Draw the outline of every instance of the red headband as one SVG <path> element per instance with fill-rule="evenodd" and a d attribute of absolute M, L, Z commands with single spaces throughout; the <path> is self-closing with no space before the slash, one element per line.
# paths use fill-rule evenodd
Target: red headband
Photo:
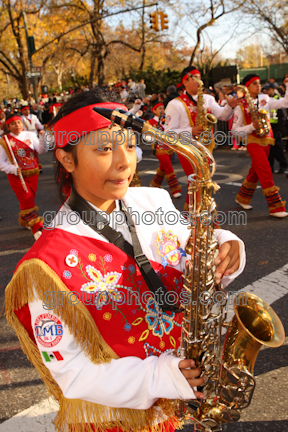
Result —
<path fill-rule="evenodd" d="M 22 119 L 20 115 L 14 114 L 16 115 L 14 115 L 6 120 L 6 125 L 8 126 L 12 121 L 16 121 L 17 119 L 22 121 Z"/>
<path fill-rule="evenodd" d="M 186 74 L 184 76 L 182 79 L 182 84 L 183 82 L 183 81 L 189 78 L 189 75 L 194 75 L 199 74 L 201 77 L 201 74 L 199 70 L 195 69 L 194 69 L 190 71 Z"/>
<path fill-rule="evenodd" d="M 156 104 L 152 107 L 152 111 L 153 111 L 159 107 L 159 106 L 163 106 L 164 108 L 164 104 L 162 103 L 158 103 Z"/>
<path fill-rule="evenodd" d="M 252 77 L 249 81 L 245 83 L 246 88 L 247 87 L 253 82 L 258 79 L 260 79 L 260 77 L 258 76 L 254 76 L 256 77 Z"/>
<path fill-rule="evenodd" d="M 30 111 L 30 107 L 28 106 L 25 106 L 21 107 L 21 112 L 26 109 L 29 109 Z"/>
<path fill-rule="evenodd" d="M 107 128 L 111 123 L 111 121 L 96 113 L 93 109 L 95 107 L 101 107 L 111 109 L 119 108 L 123 110 L 127 111 L 127 106 L 113 102 L 106 102 L 89 105 L 74 111 L 61 119 L 55 124 L 53 130 L 56 144 L 56 148 L 63 148 L 72 141 L 78 141 L 83 135 L 103 128 Z"/>
<path fill-rule="evenodd" d="M 53 111 L 54 106 L 55 108 L 60 106 L 60 107 L 64 104 L 58 103 L 54 103 L 56 104 L 51 105 L 49 109 L 49 113 L 52 113 Z"/>

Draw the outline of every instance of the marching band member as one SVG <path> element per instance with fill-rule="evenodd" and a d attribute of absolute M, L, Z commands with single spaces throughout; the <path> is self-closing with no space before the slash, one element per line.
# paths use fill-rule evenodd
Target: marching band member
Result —
<path fill-rule="evenodd" d="M 189 233 L 186 226 L 178 222 L 173 227 L 165 222 L 143 223 L 143 216 L 147 211 L 150 215 L 161 206 L 164 212 L 174 211 L 179 215 L 166 191 L 148 188 L 128 188 L 136 167 L 135 146 L 126 130 L 122 130 L 124 144 L 114 146 L 115 133 L 119 133 L 120 128 L 98 114 L 93 111 L 94 107 L 126 109 L 123 105 L 111 101 L 111 97 L 98 88 L 77 95 L 63 106 L 54 121 L 59 186 L 66 189 L 73 187 L 70 197 L 61 208 L 50 229 L 44 230 L 42 236 L 22 259 L 6 291 L 6 317 L 15 329 L 24 351 L 35 366 L 51 393 L 59 402 L 60 409 L 55 422 L 56 431 L 91 432 L 174 431 L 178 424 L 174 414 L 173 399 L 189 399 L 205 397 L 196 387 L 204 383 L 200 368 L 196 368 L 194 361 L 175 357 L 171 352 L 179 345 L 181 314 L 164 309 L 164 303 L 152 296 L 152 285 L 144 281 L 141 264 L 136 253 L 131 255 L 132 244 L 141 248 L 152 273 L 161 277 L 164 290 L 178 292 L 181 287 L 181 277 L 186 259 L 183 249 Z M 243 270 L 245 259 L 244 244 L 230 232 L 217 230 L 217 238 L 220 245 L 216 281 L 222 279 L 226 286 Z M 109 216 L 110 224 L 102 228 L 85 218 L 102 211 Z M 67 142 L 67 135 L 72 131 L 81 137 L 78 144 Z M 131 224 L 128 211 L 140 216 L 139 223 Z M 128 218 L 113 224 L 113 220 L 120 211 Z M 88 135 L 96 137 L 93 145 L 85 145 Z M 72 210 L 76 208 L 80 217 L 75 223 Z M 103 145 L 101 134 L 109 138 Z M 168 243 L 170 254 L 165 253 L 165 247 Z M 75 297 L 81 296 L 83 300 L 75 302 Z M 139 302 L 133 303 L 137 292 Z M 135 296 L 127 302 L 129 293 Z"/>
<path fill-rule="evenodd" d="M 201 80 L 201 73 L 193 66 L 188 66 L 182 71 L 181 78 L 182 83 L 185 88 L 184 93 L 169 102 L 165 111 L 165 132 L 172 131 L 177 133 L 178 135 L 182 133 L 183 137 L 190 139 L 200 136 L 203 131 L 203 127 L 201 125 L 195 126 L 197 118 L 197 107 L 198 97 L 197 93 L 200 85 L 192 78 L 194 77 L 199 80 Z M 224 107 L 220 107 L 213 96 L 205 94 L 203 94 L 204 102 L 207 113 L 212 113 L 218 120 L 228 120 L 232 113 L 232 109 L 240 102 L 234 97 L 230 99 L 226 97 L 227 103 Z M 179 160 L 187 176 L 193 173 L 192 169 L 183 156 L 178 155 Z M 212 139 L 211 142 L 207 148 L 212 152 L 215 145 Z M 189 197 L 187 192 L 186 202 L 184 208 L 186 211 L 188 208 Z"/>
<path fill-rule="evenodd" d="M 253 74 L 249 74 L 243 79 L 243 83 L 247 88 L 252 99 L 251 102 L 259 109 L 265 109 L 267 112 L 267 119 L 269 126 L 269 132 L 267 136 L 261 137 L 257 135 L 256 131 L 259 127 L 261 123 L 257 119 L 252 122 L 250 111 L 246 98 L 241 99 L 241 105 L 237 106 L 235 110 L 232 131 L 243 132 L 247 133 L 247 149 L 250 155 L 252 162 L 249 172 L 238 193 L 235 200 L 241 207 L 247 210 L 252 208 L 250 203 L 258 183 L 260 181 L 263 193 L 267 201 L 270 216 L 281 218 L 288 216 L 288 214 L 285 209 L 285 202 L 282 200 L 278 191 L 279 189 L 274 183 L 270 164 L 268 159 L 270 150 L 270 145 L 274 145 L 275 142 L 272 129 L 269 120 L 269 110 L 275 109 L 288 108 L 288 78 L 284 81 L 286 84 L 286 93 L 284 98 L 278 100 L 271 98 L 267 95 L 261 93 L 261 85 L 259 76 Z"/>
<path fill-rule="evenodd" d="M 37 134 L 37 137 L 39 131 L 44 129 L 44 127 L 41 123 L 36 115 L 30 113 L 30 107 L 27 105 L 21 107 L 22 122 L 23 122 L 25 132 L 26 131 L 33 132 Z"/>
<path fill-rule="evenodd" d="M 155 154 L 159 161 L 160 165 L 155 176 L 151 182 L 149 186 L 160 188 L 165 177 L 167 181 L 170 188 L 171 195 L 175 198 L 181 197 L 181 186 L 177 180 L 177 176 L 173 168 L 171 160 L 174 151 L 167 146 L 163 144 L 156 142 L 156 144 L 153 144 Z M 154 115 L 153 119 L 148 120 L 149 124 L 154 127 L 164 131 L 163 121 L 164 119 L 164 107 L 163 103 L 157 103 L 152 107 L 152 111 Z"/>
<path fill-rule="evenodd" d="M 36 240 L 40 237 L 43 226 L 42 218 L 37 213 L 38 208 L 35 204 L 35 199 L 37 188 L 39 173 L 39 169 L 36 156 L 47 151 L 43 145 L 42 137 L 43 131 L 40 131 L 40 139 L 32 132 L 24 131 L 21 116 L 17 114 L 12 114 L 6 118 L 6 125 L 11 132 L 0 139 L 0 170 L 5 172 L 11 187 L 15 194 L 20 204 L 20 210 L 18 222 L 22 226 L 31 229 Z M 23 185 L 20 180 L 20 174 L 22 174 L 28 191 L 23 191 Z M 13 163 L 13 156 L 10 151 L 9 143 L 19 166 L 17 167 Z"/>

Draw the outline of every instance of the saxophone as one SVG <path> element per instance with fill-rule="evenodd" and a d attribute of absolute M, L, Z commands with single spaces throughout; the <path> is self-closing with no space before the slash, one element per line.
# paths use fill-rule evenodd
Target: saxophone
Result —
<path fill-rule="evenodd" d="M 197 93 L 198 97 L 197 106 L 197 115 L 196 122 L 195 126 L 202 126 L 204 132 L 205 131 L 209 131 L 210 135 L 206 143 L 206 139 L 202 140 L 203 144 L 209 144 L 211 140 L 212 129 L 213 125 L 217 123 L 217 118 L 212 114 L 207 112 L 206 108 L 204 106 L 205 104 L 203 94 L 204 85 L 203 81 L 196 78 L 192 75 L 190 74 L 191 77 L 199 84 L 199 88 Z M 195 139 L 198 140 L 200 136 L 195 136 Z"/>
<path fill-rule="evenodd" d="M 208 379 L 204 387 L 205 398 L 201 400 L 177 401 L 176 414 L 181 420 L 189 419 L 193 421 L 195 430 L 214 432 L 221 430 L 221 423 L 237 421 L 240 417 L 239 411 L 247 407 L 251 400 L 255 385 L 253 374 L 254 365 L 258 352 L 262 345 L 277 347 L 283 344 L 285 337 L 283 326 L 279 318 L 270 306 L 253 294 L 237 295 L 234 299 L 234 307 L 235 315 L 230 323 L 226 323 L 227 313 L 227 294 L 215 281 L 215 260 L 218 248 L 214 230 L 214 221 L 216 213 L 216 204 L 211 194 L 220 188 L 212 179 L 217 167 L 212 155 L 205 147 L 196 141 L 192 143 L 184 142 L 173 135 L 165 134 L 134 115 L 121 111 L 102 108 L 93 108 L 97 113 L 102 115 L 124 128 L 130 128 L 139 133 L 145 133 L 145 140 L 149 134 L 155 139 L 165 144 L 184 157 L 191 163 L 194 173 L 188 177 L 189 211 L 191 217 L 190 236 L 186 245 L 186 252 L 191 258 L 186 261 L 183 289 L 189 293 L 189 302 L 180 306 L 185 310 L 182 322 L 181 341 L 177 354 L 181 358 L 194 359 L 197 366 L 201 367 Z M 222 331 L 225 326 L 227 330 L 223 348 L 221 348 Z M 210 299 L 215 298 L 215 287 L 220 298 L 218 302 L 214 302 Z"/>
<path fill-rule="evenodd" d="M 264 137 L 268 135 L 269 131 L 269 124 L 267 118 L 267 110 L 265 109 L 260 109 L 258 110 L 253 102 L 248 89 L 247 87 L 242 85 L 238 85 L 238 89 L 239 87 L 244 92 L 246 100 L 248 105 L 252 123 L 257 120 L 259 121 L 261 125 L 255 130 L 255 133 L 260 137 Z"/>

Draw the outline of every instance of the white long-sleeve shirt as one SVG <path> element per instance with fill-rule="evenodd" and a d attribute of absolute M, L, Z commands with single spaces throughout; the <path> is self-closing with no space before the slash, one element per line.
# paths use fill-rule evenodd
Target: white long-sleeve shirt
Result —
<path fill-rule="evenodd" d="M 270 110 L 275 109 L 280 109 L 288 107 L 288 84 L 287 82 L 285 95 L 283 98 L 277 99 L 272 98 L 265 94 L 258 94 L 258 98 L 252 99 L 254 105 L 257 105 L 258 100 L 258 109 L 265 109 L 267 112 L 267 118 L 270 119 Z M 244 125 L 244 122 L 242 110 L 240 106 L 236 106 L 234 112 L 234 116 L 232 128 L 232 131 L 240 132 L 244 132 L 248 135 L 252 133 L 256 130 L 252 123 L 248 125 Z"/>
<path fill-rule="evenodd" d="M 178 134 L 181 132 L 186 131 L 190 133 L 193 139 L 192 128 L 190 124 L 186 109 L 183 103 L 175 98 L 170 101 L 167 106 L 165 110 L 165 124 L 164 128 L 165 132 L 172 131 Z M 205 94 L 203 94 L 205 104 L 204 105 L 205 108 L 210 108 L 212 113 L 217 119 L 222 120 L 228 120 L 232 113 L 232 109 L 227 103 L 223 108 L 218 104 L 213 96 Z M 198 94 L 192 97 L 196 101 L 198 101 Z"/>
<path fill-rule="evenodd" d="M 182 374 L 178 367 L 180 359 L 168 352 L 162 354 L 158 357 L 153 356 L 142 359 L 134 356 L 130 356 L 113 360 L 109 363 L 101 364 L 93 364 L 80 347 L 76 343 L 66 324 L 61 319 L 63 326 L 63 335 L 60 342 L 53 348 L 44 348 L 37 342 L 39 350 L 48 352 L 58 351 L 64 360 L 45 363 L 66 398 L 78 398 L 88 401 L 112 407 L 123 407 L 135 409 L 148 409 L 161 397 L 169 399 L 195 399 L 194 392 Z M 158 252 L 155 242 L 158 230 L 172 231 L 177 237 L 183 249 L 189 234 L 186 223 L 181 223 L 180 213 L 174 206 L 168 193 L 164 190 L 147 188 L 129 188 L 127 193 L 122 200 L 127 209 L 132 209 L 137 235 L 144 253 L 150 261 L 161 263 L 162 258 Z M 52 226 L 77 235 L 93 238 L 106 242 L 108 241 L 81 221 L 75 225 L 69 224 L 66 218 L 71 209 L 66 203 L 60 210 L 62 215 L 59 220 L 60 211 L 52 223 Z M 223 277 L 222 281 L 225 287 L 244 270 L 245 262 L 245 250 L 243 242 L 231 232 L 222 230 L 216 230 L 216 234 L 219 245 L 227 241 L 238 240 L 240 249 L 240 265 L 238 271 L 232 275 Z M 40 315 L 48 312 L 57 316 L 53 311 L 45 309 L 41 300 L 35 300 L 29 304 L 32 328 L 34 329 L 35 319 Z M 116 201 L 116 209 L 110 216 L 111 225 L 121 233 L 126 241 L 132 244 L 131 235 L 126 222 L 113 225 L 112 221 L 115 221 L 115 212 L 119 210 L 119 205 Z M 154 223 L 149 225 L 142 222 L 142 216 L 145 211 L 153 212 L 159 215 Z M 160 217 L 159 208 L 164 215 L 169 211 L 175 212 L 178 218 L 178 222 L 172 225 L 167 223 L 164 216 Z M 175 269 L 184 272 L 186 258 L 182 257 Z M 77 243 L 72 245 L 77 248 Z"/>
<path fill-rule="evenodd" d="M 22 115 L 22 121 L 24 128 L 25 131 L 35 132 L 37 135 L 39 130 L 44 130 L 44 126 L 41 123 L 36 115 L 30 113 L 28 116 L 29 117 Z"/>
<path fill-rule="evenodd" d="M 10 132 L 10 135 L 21 141 L 25 142 L 31 149 L 36 151 L 40 154 L 47 152 L 49 148 L 44 148 L 41 134 L 38 140 L 36 133 L 27 131 L 22 131 L 18 136 Z M 17 167 L 11 163 L 3 147 L 0 144 L 0 170 L 3 171 L 7 174 L 13 174 L 17 176 Z"/>

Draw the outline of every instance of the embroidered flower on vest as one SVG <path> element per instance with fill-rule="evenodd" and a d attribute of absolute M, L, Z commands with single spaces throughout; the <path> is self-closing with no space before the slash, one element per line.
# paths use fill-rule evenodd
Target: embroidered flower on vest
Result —
<path fill-rule="evenodd" d="M 152 331 L 153 336 L 163 337 L 164 333 L 168 335 L 174 327 L 174 323 L 173 318 L 174 320 L 175 313 L 171 312 L 162 312 L 158 304 L 152 296 L 148 301 L 146 306 L 147 312 L 145 316 L 145 320 L 148 325 L 148 329 Z"/>

